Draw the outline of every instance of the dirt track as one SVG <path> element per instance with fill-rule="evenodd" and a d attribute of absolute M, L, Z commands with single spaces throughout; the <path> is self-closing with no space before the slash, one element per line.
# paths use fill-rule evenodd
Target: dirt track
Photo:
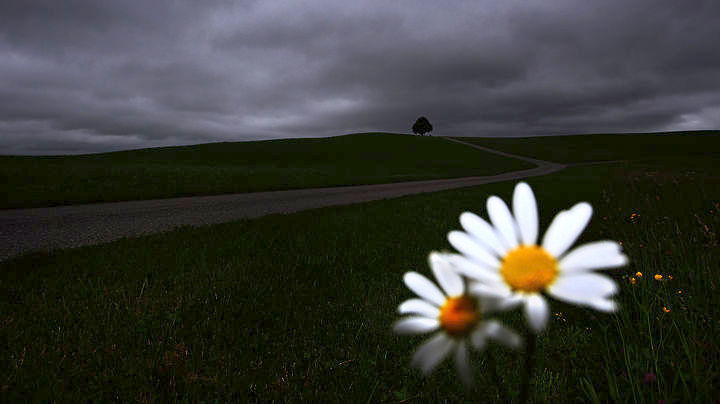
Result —
<path fill-rule="evenodd" d="M 415 181 L 387 184 L 335 187 L 223 195 L 77 205 L 43 208 L 0 210 L 0 261 L 34 250 L 48 250 L 109 242 L 117 239 L 170 230 L 181 225 L 208 225 L 278 213 L 288 213 L 335 205 L 343 205 L 398 197 L 408 195 L 458 188 L 549 174 L 564 169 L 566 165 L 518 156 L 447 138 L 449 140 L 490 152 L 527 161 L 537 165 L 535 168 L 489 176 L 480 176 L 438 180 Z"/>

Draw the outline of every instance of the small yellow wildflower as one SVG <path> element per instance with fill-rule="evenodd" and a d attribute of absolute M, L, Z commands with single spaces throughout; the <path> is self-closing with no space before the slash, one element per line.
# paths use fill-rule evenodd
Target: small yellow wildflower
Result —
<path fill-rule="evenodd" d="M 631 284 L 635 284 L 636 283 L 636 279 L 633 277 L 631 277 L 630 280 Z"/>
<path fill-rule="evenodd" d="M 671 280 L 673 280 L 673 277 L 670 275 L 668 275 L 668 278 Z"/>
<path fill-rule="evenodd" d="M 669 313 L 670 312 L 670 308 L 669 310 L 668 308 L 664 306 L 663 309 L 663 310 L 665 313 Z"/>
<path fill-rule="evenodd" d="M 638 272 L 634 275 L 637 277 L 641 277 L 644 275 L 640 272 Z"/>
<path fill-rule="evenodd" d="M 662 278 L 662 275 L 658 274 L 657 273 L 654 277 L 654 279 L 659 280 L 663 279 Z"/>
<path fill-rule="evenodd" d="M 678 294 L 682 294 L 682 290 L 678 290 L 677 294 L 678 292 Z"/>

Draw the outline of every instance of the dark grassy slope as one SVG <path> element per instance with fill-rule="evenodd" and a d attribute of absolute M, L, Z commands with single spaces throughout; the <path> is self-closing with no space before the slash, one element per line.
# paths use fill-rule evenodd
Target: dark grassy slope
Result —
<path fill-rule="evenodd" d="M 681 132 L 638 134 L 604 134 L 515 138 L 498 138 L 464 137 L 458 139 L 509 153 L 562 163 L 574 163 L 586 161 L 640 159 L 670 157 L 678 155 L 711 155 L 720 153 L 720 131 L 696 131 L 692 132 Z"/>
<path fill-rule="evenodd" d="M 4 196 L 0 203 L 0 208 L 32 207 L 108 201 L 132 200 L 315 187 L 368 184 L 495 174 L 534 167 L 529 163 L 476 150 L 438 138 L 395 134 L 372 133 L 348 135 L 328 138 L 294 139 L 248 142 L 214 143 L 191 146 L 146 149 L 89 155 L 36 157 L 20 156 L 0 156 L 0 182 Z"/>
<path fill-rule="evenodd" d="M 65 402 L 108 401 L 264 401 L 268 400 L 344 402 L 455 401 L 502 402 L 483 354 L 472 355 L 477 389 L 465 394 L 448 359 L 427 379 L 408 366 L 412 353 L 425 338 L 396 336 L 390 332 L 398 304 L 414 295 L 401 282 L 403 272 L 413 269 L 431 277 L 426 261 L 429 250 L 451 249 L 445 238 L 448 230 L 459 229 L 458 214 L 469 209 L 487 218 L 484 206 L 488 195 L 496 194 L 509 202 L 515 181 L 343 207 L 328 208 L 201 228 L 184 228 L 172 232 L 103 245 L 29 256 L 0 265 L 0 402 L 58 401 Z M 681 157 L 650 162 L 576 167 L 549 176 L 530 179 L 540 207 L 541 236 L 555 213 L 585 199 L 595 208 L 592 220 L 578 243 L 604 239 L 621 240 L 631 266 L 606 272 L 620 284 L 620 312 L 614 316 L 551 301 L 552 317 L 548 331 L 539 338 L 534 402 L 591 402 L 594 395 L 602 402 L 712 402 L 718 395 L 720 360 L 717 347 L 720 213 L 720 182 L 713 172 L 720 159 Z M 491 344 L 505 388 L 517 397 L 522 356 Z M 514 328 L 524 329 L 518 311 L 502 317 Z M 645 373 L 658 375 L 655 382 L 644 383 Z M 645 275 L 632 284 L 628 281 L 638 270 Z"/>

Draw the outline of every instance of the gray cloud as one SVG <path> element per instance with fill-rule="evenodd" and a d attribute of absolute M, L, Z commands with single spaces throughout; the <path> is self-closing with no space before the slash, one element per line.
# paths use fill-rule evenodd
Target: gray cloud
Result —
<path fill-rule="evenodd" d="M 713 46 L 720 33 L 720 2 L 700 0 L 685 4 L 669 0 L 581 2 L 565 0 L 513 2 L 461 1 L 441 5 L 430 1 L 360 2 L 340 1 L 189 1 L 5 0 L 0 6 L 0 154 L 78 153 L 218 141 L 327 136 L 363 131 L 407 132 L 417 116 L 428 115 L 438 135 L 465 136 L 525 136 L 549 134 L 709 129 L 720 128 L 720 55 Z"/>

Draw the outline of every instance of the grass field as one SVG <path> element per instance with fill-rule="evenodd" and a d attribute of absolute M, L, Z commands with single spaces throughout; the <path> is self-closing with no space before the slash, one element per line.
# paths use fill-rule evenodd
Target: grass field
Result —
<path fill-rule="evenodd" d="M 426 260 L 429 251 L 451 249 L 445 237 L 449 230 L 459 229 L 458 215 L 467 209 L 486 217 L 485 200 L 493 193 L 509 201 L 515 181 L 362 204 L 267 217 L 202 228 L 182 228 L 173 232 L 47 254 L 34 254 L 0 264 L 0 348 L 1 352 L 0 401 L 54 400 L 72 402 L 121 400 L 125 402 L 263 400 L 372 402 L 499 401 L 498 390 L 482 353 L 471 356 L 477 387 L 465 393 L 449 359 L 427 379 L 408 366 L 412 353 L 425 337 L 395 336 L 391 331 L 398 304 L 413 295 L 402 283 L 402 273 L 413 269 L 430 276 Z M 604 239 L 620 240 L 631 265 L 606 272 L 620 284 L 619 313 L 607 314 L 551 301 L 552 316 L 548 330 L 538 340 L 536 378 L 530 394 L 535 402 L 713 402 L 720 394 L 720 351 L 717 345 L 720 268 L 720 180 L 714 173 L 720 158 L 677 153 L 676 157 L 629 163 L 573 167 L 555 174 L 529 179 L 539 203 L 541 235 L 556 212 L 584 199 L 594 207 L 593 218 L 578 243 Z M 523 356 L 490 344 L 506 389 L 517 399 Z M 524 330 L 521 314 L 515 310 L 499 317 L 518 331 Z"/>
<path fill-rule="evenodd" d="M 189 146 L 157 148 L 77 156 L 0 156 L 0 181 L 3 185 L 5 197 L 0 203 L 0 209 L 145 199 L 318 187 L 386 183 L 404 181 L 494 174 L 535 167 L 528 163 L 469 148 L 440 138 L 381 133 L 347 135 L 327 138 L 271 140 L 267 141 L 214 143 Z"/>
<path fill-rule="evenodd" d="M 604 134 L 515 138 L 458 138 L 458 139 L 479 145 L 523 156 L 563 163 L 576 163 L 585 161 L 658 159 L 680 155 L 689 156 L 720 156 L 720 131 L 694 131 L 692 132 L 681 132 L 638 134 Z"/>

